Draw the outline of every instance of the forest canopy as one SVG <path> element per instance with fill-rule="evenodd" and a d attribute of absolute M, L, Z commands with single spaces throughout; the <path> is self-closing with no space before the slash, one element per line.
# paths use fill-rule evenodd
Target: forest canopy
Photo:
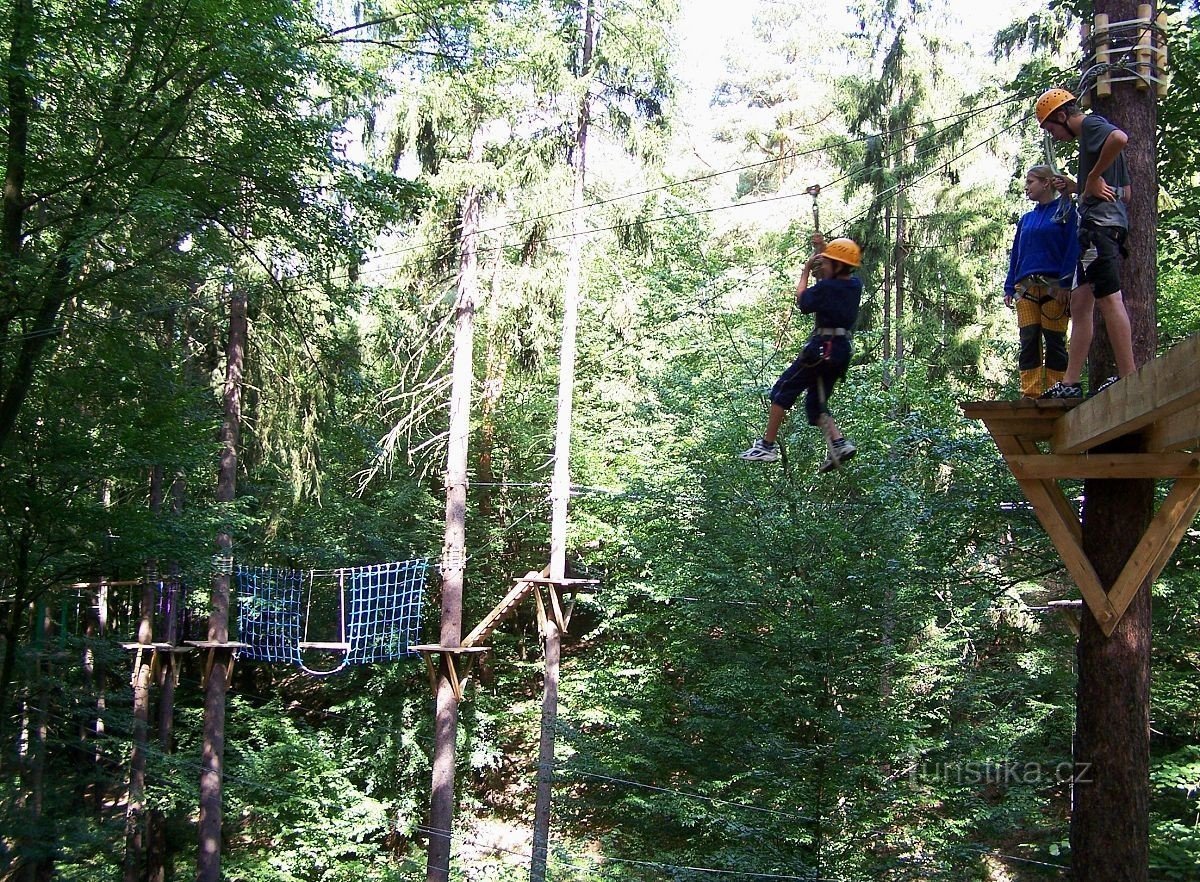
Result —
<path fill-rule="evenodd" d="M 566 508 L 565 574 L 584 583 L 563 637 L 552 763 L 538 765 L 544 647 L 532 593 L 508 611 L 468 677 L 458 709 L 449 867 L 453 880 L 526 879 L 539 771 L 553 781 L 546 875 L 556 880 L 1039 880 L 1069 878 L 1076 635 L 1049 603 L 1079 595 L 986 429 L 961 412 L 961 401 L 1018 398 L 1018 319 L 1003 301 L 1027 169 L 1076 165 L 1075 146 L 1046 146 L 1032 103 L 1049 86 L 1076 87 L 1086 4 L 851 3 L 674 0 L 2 0 L 4 193 L 0 237 L 0 880 L 155 880 L 194 878 L 202 778 L 213 762 L 205 705 L 216 617 L 227 624 L 228 696 L 223 700 L 221 878 L 256 882 L 412 881 L 442 832 L 429 824 L 436 744 L 431 671 L 410 645 L 439 643 L 444 589 L 460 573 L 462 635 L 486 618 L 525 575 L 549 567 L 556 499 Z M 1149 879 L 1191 880 L 1200 868 L 1200 558 L 1190 533 L 1153 587 Z M 1170 87 L 1157 99 L 1157 254 L 1150 308 L 1159 353 L 1200 331 L 1196 4 L 1167 5 Z M 798 406 L 782 425 L 779 463 L 744 463 L 737 454 L 761 435 L 774 380 L 802 350 L 814 324 L 793 302 L 815 235 L 852 238 L 863 249 L 852 359 L 830 403 L 856 457 L 828 475 L 820 431 Z M 244 573 L 271 573 L 288 598 L 282 662 L 240 646 L 283 601 L 256 594 Z M 573 312 L 569 489 L 553 494 L 565 315 Z M 399 651 L 350 657 L 355 621 L 400 628 Z M 465 492 L 453 546 L 446 499 Z M 465 384 L 455 385 L 455 354 L 467 353 Z"/>

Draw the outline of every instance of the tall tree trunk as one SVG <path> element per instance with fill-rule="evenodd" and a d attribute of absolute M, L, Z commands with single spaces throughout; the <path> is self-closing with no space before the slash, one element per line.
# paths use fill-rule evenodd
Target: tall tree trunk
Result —
<path fill-rule="evenodd" d="M 566 575 L 567 516 L 570 493 L 570 455 L 577 330 L 582 268 L 582 246 L 585 230 L 584 191 L 591 104 L 588 86 L 600 28 L 602 0 L 586 0 L 581 44 L 579 52 L 578 75 L 584 86 L 579 111 L 575 143 L 571 158 L 574 173 L 572 202 L 573 228 L 569 245 L 563 297 L 563 317 L 555 440 L 555 464 L 551 490 L 552 508 L 549 591 L 558 592 Z M 547 865 L 555 755 L 555 737 L 561 633 L 550 609 L 546 611 L 546 653 L 533 838 L 530 874 L 530 882 L 544 882 Z"/>
<path fill-rule="evenodd" d="M 232 652 L 227 646 L 218 646 L 209 650 L 211 661 L 205 686 L 204 734 L 200 780 L 199 849 L 197 872 L 197 882 L 220 882 L 223 764 L 225 736 L 226 695 Z M 247 303 L 244 293 L 236 292 L 231 302 L 227 351 L 227 370 L 224 389 L 224 417 L 221 432 L 221 453 L 216 498 L 218 503 L 228 505 L 235 500 L 241 413 L 241 395 L 247 331 Z M 208 642 L 227 645 L 229 638 L 230 579 L 232 567 L 232 534 L 224 528 L 217 536 L 217 552 L 219 564 L 213 578 Z"/>
<path fill-rule="evenodd" d="M 479 515 L 485 523 L 493 513 L 491 500 L 495 478 L 493 466 L 496 426 L 496 413 L 503 392 L 507 369 L 509 353 L 495 332 L 500 313 L 499 281 L 501 268 L 503 264 L 503 249 L 497 249 L 493 258 L 491 278 L 491 292 L 488 303 L 487 314 L 488 333 L 485 360 L 485 375 L 480 411 L 480 433 L 477 469 L 479 492 Z"/>
<path fill-rule="evenodd" d="M 467 470 L 473 369 L 474 318 L 477 296 L 477 239 L 481 209 L 481 195 L 477 187 L 471 187 L 463 199 L 460 263 L 457 281 L 456 321 L 445 490 L 447 494 L 442 568 L 440 643 L 447 648 L 461 645 L 462 601 L 466 562 L 465 533 L 468 480 Z M 459 705 L 451 683 L 448 666 L 456 662 L 448 653 L 442 653 L 436 700 L 435 742 L 432 775 L 427 882 L 448 882 L 455 797 L 455 744 Z M 470 162 L 478 162 L 482 159 L 483 136 L 477 131 L 472 139 Z"/>
<path fill-rule="evenodd" d="M 33 0 L 17 0 L 13 3 L 9 27 L 10 47 L 5 81 L 8 119 L 2 220 L 0 224 L 0 253 L 6 267 L 0 277 L 4 298 L 0 306 L 0 341 L 7 341 L 9 328 L 19 309 L 16 265 L 21 255 L 26 206 L 25 185 L 28 157 L 28 131 L 32 103 L 29 92 L 29 62 L 33 47 L 35 20 Z"/>
<path fill-rule="evenodd" d="M 901 197 L 897 197 L 897 212 L 895 220 L 894 267 L 895 299 L 895 323 L 894 327 L 895 341 L 896 378 L 900 379 L 906 371 L 905 355 L 905 337 L 904 333 L 906 302 L 906 276 L 905 267 L 907 256 L 905 205 Z"/>
<path fill-rule="evenodd" d="M 1111 636 L 1106 638 L 1091 615 L 1083 615 L 1079 645 L 1075 758 L 1077 771 L 1070 831 L 1074 878 L 1091 882 L 1144 882 L 1148 877 L 1149 847 L 1149 693 L 1151 645 L 1151 585 L 1143 584 Z M 1095 100 L 1094 109 L 1130 136 L 1124 152 L 1133 184 L 1128 243 L 1130 257 L 1122 268 L 1122 290 L 1132 326 L 1135 361 L 1140 365 L 1153 358 L 1157 347 L 1155 302 L 1157 213 L 1156 108 L 1152 90 L 1139 90 L 1131 83 L 1114 83 L 1112 98 Z M 1082 543 L 1103 585 L 1111 587 L 1151 520 L 1154 496 L 1153 480 L 1086 480 Z M 1092 386 L 1111 373 L 1114 363 L 1106 333 L 1100 331 L 1094 339 L 1089 361 Z M 1095 12 L 1108 14 L 1110 23 L 1138 18 L 1138 6 L 1129 0 L 1096 0 Z M 1123 439 L 1107 449 L 1134 450 L 1139 442 Z"/>
<path fill-rule="evenodd" d="M 892 380 L 890 363 L 893 355 L 892 340 L 892 311 L 893 261 L 885 258 L 883 267 L 882 352 L 884 362 L 883 373 L 883 385 L 885 390 L 891 387 Z M 891 200 L 885 203 L 883 221 L 884 241 L 890 249 L 891 241 L 892 215 Z"/>
<path fill-rule="evenodd" d="M 168 563 L 168 575 L 163 585 L 160 600 L 163 616 L 163 641 L 171 647 L 165 654 L 160 669 L 159 730 L 158 734 L 159 748 L 165 755 L 173 752 L 173 735 L 175 680 L 179 658 L 173 650 L 181 641 L 180 619 L 182 596 L 179 567 L 176 561 Z M 147 882 L 167 882 L 169 857 L 167 852 L 166 815 L 160 810 L 151 808 L 147 818 Z M 176 475 L 171 487 L 171 502 L 172 514 L 177 516 L 182 513 L 186 494 L 186 479 L 181 473 Z"/>
<path fill-rule="evenodd" d="M 27 517 L 21 524 L 15 549 L 16 567 L 12 602 L 8 604 L 3 661 L 0 671 L 0 732 L 6 731 L 16 662 L 16 649 L 20 639 L 30 592 L 30 557 L 33 535 L 33 526 Z M 3 759 L 8 751 L 0 751 L 0 768 L 3 768 Z M 36 480 L 31 476 L 28 480 L 31 489 Z M 1 744 L 7 739 L 0 739 Z"/>
<path fill-rule="evenodd" d="M 145 860 L 145 785 L 150 707 L 150 683 L 153 658 L 153 626 L 156 596 L 159 584 L 156 560 L 148 560 L 140 599 L 140 617 L 136 642 L 148 648 L 136 650 L 133 657 L 133 737 L 126 805 L 126 846 L 123 876 L 125 882 L 137 882 L 144 875 L 142 870 Z M 163 495 L 163 471 L 161 465 L 151 468 L 149 508 L 154 515 L 161 514 Z"/>
<path fill-rule="evenodd" d="M 36 634 L 35 638 L 36 658 L 36 706 L 28 709 L 29 719 L 28 743 L 24 773 L 26 794 L 23 836 L 29 852 L 23 863 L 23 879 L 27 882 L 41 882 L 52 877 L 55 849 L 47 847 L 55 838 L 47 828 L 44 814 L 45 796 L 45 779 L 51 698 L 50 684 L 57 681 L 48 645 L 52 636 L 54 620 L 44 594 L 36 609 Z"/>

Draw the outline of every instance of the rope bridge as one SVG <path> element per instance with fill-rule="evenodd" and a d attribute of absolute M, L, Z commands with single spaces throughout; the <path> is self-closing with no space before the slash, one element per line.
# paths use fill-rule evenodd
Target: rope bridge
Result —
<path fill-rule="evenodd" d="M 311 675 L 322 676 L 339 672 L 350 664 L 367 664 L 398 659 L 410 653 L 408 645 L 419 642 L 420 616 L 428 562 L 427 558 L 335 570 L 332 574 L 333 584 L 316 585 L 331 578 L 312 571 L 240 566 L 236 570 L 239 640 L 248 645 L 240 652 L 245 658 L 266 662 L 294 664 Z M 316 670 L 305 664 L 305 652 L 341 653 L 340 663 L 331 670 Z M 323 636 L 337 636 L 335 640 L 309 640 L 310 629 Z"/>

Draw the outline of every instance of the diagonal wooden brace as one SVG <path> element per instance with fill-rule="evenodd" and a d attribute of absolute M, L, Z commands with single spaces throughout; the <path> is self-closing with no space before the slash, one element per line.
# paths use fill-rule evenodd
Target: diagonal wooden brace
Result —
<path fill-rule="evenodd" d="M 1146 583 L 1153 583 L 1168 561 L 1200 509 L 1200 478 L 1181 478 L 1175 483 L 1128 560 L 1108 596 L 1116 616 L 1110 623 L 1100 622 L 1105 635 L 1110 635 L 1141 586 Z"/>
<path fill-rule="evenodd" d="M 436 697 L 438 687 L 440 659 L 445 657 L 447 675 L 457 702 L 462 700 L 465 687 L 469 681 L 475 658 L 485 652 L 489 651 L 490 647 L 446 646 L 430 644 L 409 646 L 410 650 L 420 652 L 425 662 L 430 681 L 431 689 Z"/>
<path fill-rule="evenodd" d="M 1035 514 L 1055 546 L 1093 615 L 1102 628 L 1119 618 L 1092 565 L 1081 545 L 1082 529 L 1078 516 L 1056 482 L 1050 479 L 1019 479 L 1018 483 L 1033 507 Z M 1016 436 L 996 434 L 994 438 L 1004 456 L 1029 456 L 1037 453 L 1034 443 Z"/>

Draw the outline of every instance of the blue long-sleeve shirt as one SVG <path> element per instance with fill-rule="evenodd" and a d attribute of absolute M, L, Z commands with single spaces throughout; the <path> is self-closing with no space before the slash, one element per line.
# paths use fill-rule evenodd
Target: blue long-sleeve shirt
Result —
<path fill-rule="evenodd" d="M 1060 287 L 1070 288 L 1079 255 L 1077 212 L 1074 205 L 1062 205 L 1063 196 L 1049 203 L 1036 206 L 1018 221 L 1004 288 L 1005 294 L 1016 294 L 1015 283 L 1030 275 L 1035 274 L 1056 278 Z M 1060 208 L 1065 216 L 1058 220 L 1054 219 Z"/>
<path fill-rule="evenodd" d="M 803 291 L 799 299 L 799 307 L 803 313 L 815 313 L 815 326 L 852 329 L 857 319 L 862 291 L 862 282 L 857 276 L 844 277 L 820 280 Z"/>

